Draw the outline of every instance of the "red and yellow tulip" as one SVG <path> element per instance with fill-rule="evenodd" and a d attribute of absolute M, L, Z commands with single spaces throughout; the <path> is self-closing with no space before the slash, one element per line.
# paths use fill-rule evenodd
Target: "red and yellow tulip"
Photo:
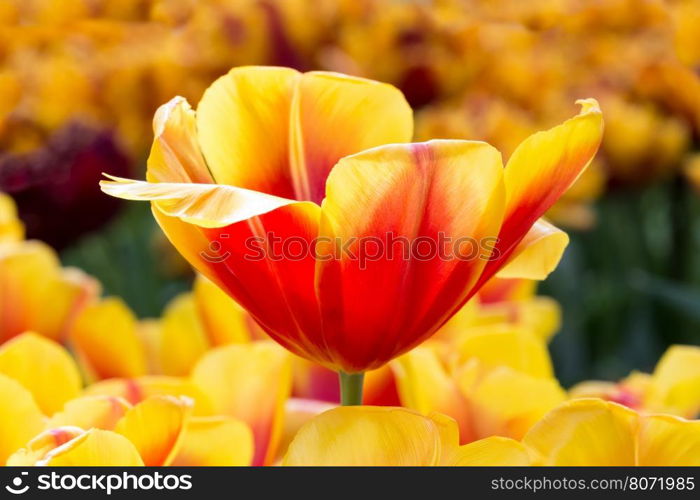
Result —
<path fill-rule="evenodd" d="M 530 246 L 564 239 L 551 237 L 559 231 L 537 220 L 576 179 L 592 159 L 602 138 L 602 116 L 594 100 L 584 100 L 581 114 L 548 131 L 532 135 L 515 150 L 504 170 L 499 152 L 485 143 L 449 140 L 410 144 L 412 129 L 411 111 L 400 92 L 391 86 L 343 75 L 317 72 L 302 74 L 286 68 L 245 67 L 232 70 L 207 89 L 195 113 L 183 99 L 176 98 L 159 109 L 154 121 L 155 138 L 150 157 L 146 182 L 117 179 L 102 182 L 103 191 L 122 198 L 151 201 L 155 218 L 176 247 L 192 265 L 242 304 L 274 340 L 298 355 L 335 370 L 354 374 L 379 367 L 428 338 L 497 272 L 511 267 L 513 275 L 539 279 L 551 271 L 561 255 L 563 244 L 551 245 L 548 252 L 527 252 Z M 384 238 L 391 233 L 414 242 L 421 238 L 437 241 L 438 235 L 496 242 L 483 259 L 458 259 L 454 253 L 446 259 L 389 259 L 387 255 L 370 259 L 357 242 L 369 238 Z M 269 236 L 295 242 L 310 250 L 300 258 L 273 258 L 268 251 L 257 261 L 248 254 L 251 239 L 262 239 L 262 248 L 269 251 Z M 364 259 L 351 259 L 327 241 L 346 243 Z M 399 316 L 387 315 L 386 311 L 401 311 Z"/>

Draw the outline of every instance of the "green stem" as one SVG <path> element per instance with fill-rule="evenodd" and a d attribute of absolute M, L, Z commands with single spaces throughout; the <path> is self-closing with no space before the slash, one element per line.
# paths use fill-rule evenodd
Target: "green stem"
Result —
<path fill-rule="evenodd" d="M 350 374 L 340 371 L 338 371 L 341 397 L 341 405 L 346 406 L 353 406 L 362 405 L 363 391 L 364 373 L 358 373 Z"/>

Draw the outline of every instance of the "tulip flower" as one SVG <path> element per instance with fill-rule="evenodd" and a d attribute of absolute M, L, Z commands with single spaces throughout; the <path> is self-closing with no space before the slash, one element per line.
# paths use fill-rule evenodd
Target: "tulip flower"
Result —
<path fill-rule="evenodd" d="M 550 412 L 527 433 L 522 442 L 533 454 L 540 465 L 585 466 L 700 466 L 700 422 L 663 414 L 641 414 L 621 405 L 596 399 L 580 399 L 565 403 Z"/>
<path fill-rule="evenodd" d="M 697 346 L 675 345 L 668 348 L 651 374 L 634 372 L 619 382 L 587 381 L 579 383 L 570 390 L 570 398 L 596 397 L 621 404 L 636 410 L 666 413 L 686 418 L 698 418 L 700 414 L 700 350 Z"/>
<path fill-rule="evenodd" d="M 566 241 L 556 229 L 537 220 L 581 174 L 600 146 L 603 118 L 595 100 L 581 100 L 582 112 L 562 125 L 524 140 L 503 169 L 500 153 L 486 143 L 443 140 L 408 145 L 412 132 L 411 111 L 400 92 L 389 85 L 336 74 L 314 72 L 303 74 L 284 68 L 246 67 L 232 70 L 207 89 L 195 113 L 183 99 L 177 98 L 160 108 L 154 119 L 155 138 L 148 164 L 147 182 L 115 178 L 101 183 L 104 192 L 125 199 L 151 200 L 154 216 L 175 247 L 201 272 L 237 300 L 274 340 L 298 355 L 340 372 L 348 402 L 361 402 L 361 373 L 379 367 L 427 339 L 496 273 L 513 265 L 516 275 L 540 279 L 555 267 Z M 387 247 L 379 257 L 366 249 L 366 241 L 386 241 L 388 234 L 405 239 L 413 250 L 408 258 L 393 258 Z M 422 240 L 438 244 L 439 235 L 461 243 L 443 258 L 415 258 L 416 242 Z M 481 257 L 463 258 L 463 239 L 485 245 Z M 548 252 L 527 252 L 528 247 L 548 241 Z M 275 240 L 282 240 L 282 258 L 273 249 Z"/>

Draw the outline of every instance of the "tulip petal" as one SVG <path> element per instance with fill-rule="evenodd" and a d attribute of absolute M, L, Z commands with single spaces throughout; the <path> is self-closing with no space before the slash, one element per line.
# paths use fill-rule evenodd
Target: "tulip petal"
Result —
<path fill-rule="evenodd" d="M 578 115 L 549 130 L 536 133 L 524 140 L 515 150 L 507 163 L 504 173 L 504 180 L 507 194 L 506 211 L 496 247 L 499 257 L 490 261 L 480 281 L 481 285 L 488 280 L 510 257 L 521 240 L 536 222 L 559 198 L 575 181 L 591 161 L 598 149 L 602 138 L 603 126 L 602 114 L 597 102 L 593 99 L 576 101 L 582 108 Z"/>
<path fill-rule="evenodd" d="M 505 265 L 495 274 L 499 278 L 522 278 L 536 280 L 543 280 L 556 268 L 569 241 L 567 234 L 544 220 L 540 219 L 532 227 L 516 247 Z"/>
<path fill-rule="evenodd" d="M 207 228 L 217 228 L 245 220 L 255 216 L 267 213 L 284 206 L 292 204 L 306 205 L 309 203 L 300 202 L 234 186 L 210 184 L 172 183 L 161 182 L 155 183 L 127 179 L 106 175 L 110 180 L 100 182 L 101 189 L 107 194 L 123 199 L 139 201 L 152 201 L 158 210 L 171 217 L 177 217 L 186 222 Z M 205 246 L 199 250 L 206 250 Z"/>
<path fill-rule="evenodd" d="M 172 464 L 174 466 L 247 466 L 251 464 L 254 452 L 253 436 L 249 427 L 241 421 L 230 417 L 222 416 L 212 417 L 195 417 L 190 420 L 186 428 L 179 451 Z"/>
<path fill-rule="evenodd" d="M 66 426 L 75 426 L 83 429 L 98 428 L 105 430 L 113 430 L 118 422 L 132 406 L 126 400 L 117 396 L 100 396 L 85 396 L 73 399 L 64 406 L 63 410 L 53 415 L 47 424 L 47 428 L 56 428 Z"/>
<path fill-rule="evenodd" d="M 145 465 L 150 466 L 164 466 L 169 465 L 177 454 L 181 439 L 192 409 L 192 402 L 186 398 L 177 398 L 170 396 L 153 396 L 131 408 L 115 427 L 115 431 L 129 439 L 137 449 Z"/>
<path fill-rule="evenodd" d="M 71 426 L 64 426 L 49 429 L 39 434 L 29 441 L 25 447 L 20 449 L 9 457 L 6 465 L 11 466 L 34 466 L 39 462 L 44 459 L 49 452 L 62 445 L 81 435 L 85 432 L 82 428 Z"/>
<path fill-rule="evenodd" d="M 161 322 L 161 341 L 160 364 L 164 375 L 181 376 L 188 376 L 196 362 L 209 349 L 209 343 L 197 310 L 192 294 L 182 294 L 171 301 L 166 307 Z"/>
<path fill-rule="evenodd" d="M 290 445 L 284 460 L 284 465 L 295 466 L 426 466 L 439 464 L 441 449 L 440 432 L 432 420 L 412 411 L 400 408 L 359 406 L 357 407 L 340 407 L 323 413 L 303 426 Z"/>
<path fill-rule="evenodd" d="M 393 86 L 375 81 L 328 72 L 310 72 L 302 75 L 295 90 L 291 106 L 290 140 L 292 177 L 297 199 L 310 200 L 319 203 L 324 199 L 326 179 L 332 167 L 343 157 L 385 144 L 401 143 L 410 141 L 413 131 L 412 111 L 401 92 Z M 342 134 L 329 134 L 328 131 L 342 131 Z"/>
<path fill-rule="evenodd" d="M 188 102 L 183 97 L 175 97 L 158 109 L 153 119 L 154 141 L 148 160 L 147 179 L 151 182 L 171 182 L 214 183 L 202 155 L 197 142 L 195 115 Z"/>
<path fill-rule="evenodd" d="M 192 380 L 210 400 L 215 414 L 232 416 L 248 424 L 252 430 L 255 437 L 255 452 L 254 465 L 269 464 L 274 459 L 281 432 L 284 413 L 284 403 L 291 391 L 291 361 L 288 353 L 274 343 L 267 341 L 260 341 L 249 344 L 234 344 L 214 349 L 205 355 L 193 369 Z"/>
<path fill-rule="evenodd" d="M 0 427 L 0 464 L 4 464 L 10 455 L 24 445 L 34 436 L 44 428 L 44 417 L 30 392 L 18 382 L 0 373 L 0 422 L 4 423 Z"/>
<path fill-rule="evenodd" d="M 689 418 L 696 418 L 700 413 L 700 347 L 675 345 L 667 349 L 659 361 L 652 375 L 645 401 L 645 406 L 656 411 L 662 411 Z"/>
<path fill-rule="evenodd" d="M 397 385 L 402 405 L 426 415 L 436 412 L 449 416 L 456 420 L 459 425 L 459 432 L 462 442 L 470 442 L 473 438 L 472 420 L 467 402 L 454 379 L 448 375 L 434 351 L 428 347 L 420 346 L 394 361 L 391 365 L 396 377 Z"/>
<path fill-rule="evenodd" d="M 638 421 L 637 413 L 622 406 L 596 399 L 581 399 L 567 402 L 551 411 L 529 431 L 523 440 L 524 444 L 537 452 L 542 458 L 542 465 L 553 466 L 636 466 L 635 445 L 636 438 L 634 434 Z"/>
<path fill-rule="evenodd" d="M 90 374 L 97 378 L 130 377 L 145 375 L 147 371 L 147 363 L 146 354 L 137 331 L 137 319 L 122 299 L 111 297 L 89 306 L 79 314 L 71 330 L 70 337 L 81 360 L 86 366 Z"/>
<path fill-rule="evenodd" d="M 286 198 L 294 198 L 293 186 L 288 166 L 289 156 L 289 138 L 290 108 L 294 89 L 301 75 L 293 69 L 272 67 L 238 67 L 216 80 L 205 92 L 197 107 L 196 118 L 199 143 L 212 175 L 217 183 L 245 188 Z"/>
<path fill-rule="evenodd" d="M 47 457 L 36 465 L 85 467 L 96 466 L 116 466 L 120 467 L 144 465 L 135 446 L 126 438 L 114 432 L 97 429 L 92 429 L 48 453 Z"/>
<path fill-rule="evenodd" d="M 16 380 L 32 393 L 38 405 L 45 414 L 50 415 L 61 409 L 66 402 L 80 394 L 82 383 L 78 369 L 73 359 L 63 347 L 48 339 L 33 333 L 25 333 L 7 342 L 0 347 L 0 372 Z"/>
<path fill-rule="evenodd" d="M 0 291 L 0 341 L 28 331 L 34 331 L 55 340 L 62 339 L 76 312 L 80 309 L 99 292 L 99 284 L 93 279 L 75 269 L 61 269 L 59 261 L 54 251 L 46 245 L 38 241 L 23 241 L 23 242 L 3 244 L 0 253 L 0 281 L 3 285 Z"/>
<path fill-rule="evenodd" d="M 383 146 L 341 159 L 328 177 L 320 234 L 334 245 L 319 245 L 320 265 L 318 287 L 324 319 L 324 338 L 315 341 L 330 348 L 335 365 L 348 372 L 372 369 L 409 350 L 429 336 L 464 302 L 490 254 L 479 243 L 497 234 L 500 225 L 504 199 L 500 153 L 485 143 L 464 141 L 431 141 L 426 143 Z M 400 315 L 389 315 L 385 311 L 405 311 Z"/>
<path fill-rule="evenodd" d="M 566 400 L 566 393 L 555 379 L 539 378 L 517 372 L 507 367 L 500 367 L 485 375 L 478 383 L 475 388 L 465 394 L 472 406 L 475 434 L 480 437 L 486 437 L 496 435 L 520 440 L 532 426 L 536 423 L 549 411 Z"/>
<path fill-rule="evenodd" d="M 88 386 L 84 391 L 84 396 L 109 396 L 122 398 L 131 404 L 137 404 L 153 396 L 162 396 L 185 397 L 194 401 L 194 415 L 208 415 L 212 413 L 211 405 L 206 395 L 193 383 L 188 379 L 176 377 L 160 376 L 144 376 L 132 379 L 121 378 L 104 380 Z"/>
<path fill-rule="evenodd" d="M 262 330 L 242 307 L 215 284 L 203 276 L 198 274 L 195 280 L 193 290 L 194 298 L 200 318 L 203 323 L 210 342 L 214 347 L 233 343 L 243 343 L 248 342 L 254 338 L 259 339 L 265 335 Z"/>
<path fill-rule="evenodd" d="M 495 436 L 476 441 L 460 447 L 447 465 L 462 466 L 527 466 L 532 464 L 526 447 L 517 441 L 507 438 Z"/>
<path fill-rule="evenodd" d="M 691 421 L 668 415 L 653 415 L 640 418 L 638 453 L 638 465 L 643 466 L 700 466 L 700 421 Z"/>
<path fill-rule="evenodd" d="M 492 327 L 466 335 L 454 346 L 459 355 L 460 362 L 465 362 L 473 358 L 478 359 L 480 363 L 487 367 L 507 366 L 517 371 L 536 377 L 549 378 L 553 376 L 552 364 L 545 343 L 525 330 L 516 326 L 503 326 L 498 328 Z"/>

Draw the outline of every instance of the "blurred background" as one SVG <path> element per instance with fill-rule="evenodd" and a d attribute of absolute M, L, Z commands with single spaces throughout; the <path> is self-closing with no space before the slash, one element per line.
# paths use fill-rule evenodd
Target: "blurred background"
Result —
<path fill-rule="evenodd" d="M 41 239 L 59 251 L 63 265 L 77 266 L 101 281 L 105 294 L 122 296 L 140 317 L 158 317 L 167 301 L 191 287 L 192 273 L 159 232 L 146 204 L 124 204 L 99 192 L 97 183 L 102 173 L 141 178 L 152 138 L 151 120 L 156 107 L 178 94 L 195 104 L 209 83 L 235 65 L 259 64 L 339 71 L 393 83 L 403 91 L 416 112 L 416 140 L 435 138 L 481 139 L 492 143 L 508 156 L 521 140 L 537 130 L 549 128 L 576 113 L 575 99 L 594 96 L 601 102 L 606 122 L 605 140 L 596 161 L 547 216 L 569 232 L 572 241 L 559 268 L 539 289 L 559 302 L 563 310 L 563 326 L 551 345 L 557 376 L 565 387 L 584 378 L 617 379 L 633 369 L 650 370 L 667 345 L 674 343 L 700 344 L 700 0 L 315 0 L 5 0 L 0 3 L 0 190 L 14 197 L 29 238 Z"/>

